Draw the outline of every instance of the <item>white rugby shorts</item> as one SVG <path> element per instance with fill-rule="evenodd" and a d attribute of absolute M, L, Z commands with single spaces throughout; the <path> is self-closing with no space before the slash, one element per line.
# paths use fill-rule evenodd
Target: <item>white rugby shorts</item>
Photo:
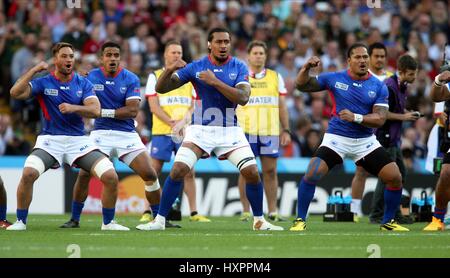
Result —
<path fill-rule="evenodd" d="M 351 159 L 355 162 L 366 156 L 373 151 L 382 145 L 377 141 L 375 134 L 369 137 L 363 138 L 351 138 L 329 133 L 325 133 L 322 142 L 320 146 L 324 146 L 329 148 L 336 152 L 342 159 L 347 158 Z"/>
<path fill-rule="evenodd" d="M 138 134 L 135 132 L 128 132 L 112 130 L 93 130 L 90 134 L 90 138 L 95 145 L 104 153 L 110 157 L 117 153 L 118 158 L 120 159 L 128 165 L 143 151 L 146 151 L 146 148 Z"/>
<path fill-rule="evenodd" d="M 66 163 L 71 166 L 73 166 L 74 161 L 88 153 L 99 148 L 90 140 L 88 136 L 77 136 L 55 135 L 38 135 L 34 148 L 38 148 L 45 151 L 55 158 L 60 166 Z"/>
<path fill-rule="evenodd" d="M 186 129 L 185 136 L 183 142 L 192 142 L 209 155 L 214 152 L 219 159 L 225 159 L 224 155 L 228 154 L 234 150 L 244 147 L 250 147 L 250 146 L 241 127 L 237 126 L 226 127 L 218 126 L 189 125 Z"/>

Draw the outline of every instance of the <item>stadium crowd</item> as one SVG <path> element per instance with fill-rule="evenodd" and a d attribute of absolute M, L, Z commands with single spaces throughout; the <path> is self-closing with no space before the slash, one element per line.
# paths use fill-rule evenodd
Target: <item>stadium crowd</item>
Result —
<path fill-rule="evenodd" d="M 405 122 L 402 137 L 402 149 L 407 167 L 413 170 L 416 166 L 415 160 L 426 156 L 426 144 L 429 132 L 435 121 L 433 117 L 433 103 L 429 97 L 432 81 L 439 71 L 446 43 L 450 38 L 450 2 L 435 0 L 399 0 L 381 1 L 382 8 L 370 8 L 365 0 L 300 1 L 282 0 L 263 1 L 259 0 L 225 1 L 199 0 L 80 0 L 81 8 L 69 8 L 66 1 L 54 0 L 2 0 L 0 7 L 0 155 L 28 155 L 40 124 L 40 109 L 37 101 L 19 101 L 10 99 L 9 91 L 13 83 L 28 69 L 40 61 L 51 59 L 51 44 L 61 41 L 72 43 L 76 49 L 76 70 L 86 72 L 98 65 L 97 53 L 103 42 L 110 40 L 118 42 L 122 47 L 122 64 L 140 77 L 142 88 L 146 85 L 148 74 L 163 66 L 162 53 L 166 42 L 175 38 L 182 43 L 185 61 L 190 62 L 207 54 L 206 36 L 209 29 L 220 26 L 228 28 L 232 32 L 233 55 L 246 62 L 247 44 L 253 39 L 262 40 L 269 45 L 267 66 L 277 71 L 283 76 L 287 90 L 287 102 L 293 139 L 292 143 L 283 149 L 283 157 L 309 157 L 318 146 L 332 112 L 332 100 L 326 91 L 309 95 L 295 89 L 295 76 L 307 58 L 316 55 L 322 59 L 321 72 L 341 70 L 347 68 L 345 52 L 348 46 L 358 41 L 366 43 L 383 42 L 387 49 L 387 70 L 395 72 L 396 60 L 401 54 L 408 53 L 419 61 L 418 79 L 410 86 L 407 109 L 421 112 L 425 116 L 414 122 Z M 139 132 L 145 144 L 151 139 L 151 119 L 147 103 L 142 103 L 137 119 Z"/>

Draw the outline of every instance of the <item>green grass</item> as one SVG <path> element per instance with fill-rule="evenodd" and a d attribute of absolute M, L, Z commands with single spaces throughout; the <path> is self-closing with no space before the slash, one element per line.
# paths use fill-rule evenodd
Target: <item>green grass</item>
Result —
<path fill-rule="evenodd" d="M 212 217 L 213 223 L 191 223 L 186 216 L 180 223 L 183 229 L 167 229 L 163 231 L 140 231 L 133 229 L 138 223 L 138 216 L 122 216 L 116 217 L 120 223 L 132 228 L 130 232 L 100 231 L 101 215 L 83 215 L 80 229 L 59 229 L 58 226 L 68 220 L 69 215 L 31 215 L 28 220 L 27 231 L 19 232 L 0 230 L 0 257 L 67 257 L 71 254 L 66 251 L 68 245 L 75 244 L 80 245 L 81 257 L 146 257 L 185 258 L 206 257 L 227 258 L 326 257 L 332 258 L 357 257 L 365 258 L 371 254 L 366 250 L 370 244 L 376 244 L 380 246 L 381 257 L 450 257 L 450 232 L 425 233 L 421 231 L 426 223 L 417 223 L 409 226 L 411 232 L 402 233 L 380 232 L 377 225 L 368 224 L 367 217 L 359 223 L 324 223 L 319 215 L 311 217 L 308 222 L 308 230 L 300 233 L 287 231 L 275 232 L 256 232 L 251 230 L 251 223 L 240 222 L 237 217 Z M 292 222 L 281 222 L 282 226 L 288 229 Z M 9 219 L 15 218 L 10 214 Z"/>

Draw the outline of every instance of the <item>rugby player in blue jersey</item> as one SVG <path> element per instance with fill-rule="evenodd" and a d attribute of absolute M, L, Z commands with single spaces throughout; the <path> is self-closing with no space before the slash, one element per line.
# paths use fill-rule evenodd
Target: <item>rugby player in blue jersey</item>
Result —
<path fill-rule="evenodd" d="M 249 74 L 247 66 L 241 61 L 230 56 L 231 35 L 225 28 L 213 28 L 208 35 L 208 47 L 210 54 L 202 59 L 186 64 L 183 60 L 179 59 L 167 67 L 158 79 L 156 86 L 156 92 L 163 94 L 169 92 L 188 82 L 192 83 L 199 99 L 195 102 L 192 124 L 187 127 L 183 142 L 176 155 L 172 169 L 164 184 L 159 213 L 154 220 L 148 223 L 139 225 L 135 228 L 142 230 L 165 230 L 165 220 L 173 203 L 178 195 L 184 178 L 190 171 L 199 158 L 210 155 L 213 151 L 221 159 L 227 159 L 236 166 L 246 181 L 246 193 L 254 214 L 253 230 L 283 230 L 282 227 L 273 225 L 265 220 L 263 214 L 263 188 L 256 164 L 254 155 L 242 130 L 238 125 L 235 111 L 237 104 L 244 105 L 248 102 L 250 93 Z"/>
<path fill-rule="evenodd" d="M 22 175 L 17 191 L 17 221 L 6 230 L 26 230 L 28 211 L 32 199 L 33 187 L 34 182 L 48 169 L 59 167 L 66 163 L 71 166 L 76 166 L 94 175 L 100 179 L 104 186 L 102 198 L 103 212 L 103 219 L 102 230 L 130 230 L 114 222 L 114 212 L 117 194 L 118 177 L 110 160 L 102 153 L 98 149 L 84 133 L 84 125 L 82 117 L 95 118 L 100 116 L 100 104 L 98 99 L 95 95 L 92 83 L 73 71 L 74 61 L 74 49 L 71 44 L 60 42 L 52 48 L 55 71 L 42 77 L 31 80 L 35 74 L 48 69 L 48 64 L 41 62 L 32 68 L 16 81 L 10 92 L 12 97 L 18 99 L 37 98 L 43 113 L 43 127 L 32 152 L 26 159 Z"/>
<path fill-rule="evenodd" d="M 88 74 L 87 79 L 92 82 L 96 94 L 100 102 L 101 108 L 101 116 L 95 120 L 94 128 L 89 136 L 98 148 L 109 157 L 116 151 L 118 157 L 144 180 L 146 197 L 153 211 L 158 211 L 161 191 L 155 170 L 151 166 L 151 160 L 144 145 L 135 130 L 134 120 L 139 110 L 139 104 L 141 100 L 140 91 L 140 82 L 137 75 L 120 66 L 121 48 L 116 42 L 107 42 L 101 46 L 101 61 L 102 67 L 94 69 Z M 62 225 L 61 228 L 74 228 L 79 227 L 79 221 L 83 206 L 88 194 L 89 182 L 92 175 L 87 171 L 81 170 L 79 174 L 73 191 L 72 212 L 71 220 Z"/>
<path fill-rule="evenodd" d="M 316 77 L 312 77 L 308 74 L 310 69 L 319 65 L 320 59 L 315 56 L 310 58 L 302 67 L 297 77 L 296 82 L 297 89 L 310 93 L 326 90 L 330 92 L 333 102 L 333 115 L 321 144 L 314 154 L 298 187 L 297 217 L 290 231 L 302 231 L 306 229 L 306 217 L 309 205 L 314 196 L 316 185 L 335 165 L 343 163 L 344 156 L 352 159 L 357 165 L 362 167 L 368 172 L 380 178 L 386 185 L 384 192 L 385 210 L 380 230 L 397 231 L 409 231 L 408 229 L 397 224 L 394 219 L 395 213 L 399 205 L 402 191 L 402 178 L 398 166 L 390 158 L 388 154 L 375 137 L 373 128 L 381 127 L 385 122 L 388 109 L 388 91 L 386 85 L 368 72 L 369 55 L 367 47 L 363 44 L 357 43 L 350 47 L 347 53 L 348 70 L 320 74 Z"/>

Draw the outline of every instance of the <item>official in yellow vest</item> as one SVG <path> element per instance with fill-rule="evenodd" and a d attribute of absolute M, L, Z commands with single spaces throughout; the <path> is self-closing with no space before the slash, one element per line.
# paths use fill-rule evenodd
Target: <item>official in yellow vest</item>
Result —
<path fill-rule="evenodd" d="M 159 69 L 149 75 L 146 87 L 146 95 L 152 115 L 152 138 L 150 152 L 152 159 L 152 165 L 159 176 L 161 172 L 164 162 L 170 162 L 172 154 L 177 152 L 180 147 L 185 126 L 190 123 L 194 105 L 193 100 L 197 97 L 192 84 L 188 83 L 170 92 L 163 94 L 158 94 L 155 89 L 156 83 L 164 69 Z M 190 221 L 211 222 L 208 218 L 198 214 L 197 210 L 196 201 L 195 174 L 193 169 L 184 179 L 184 191 L 187 195 L 191 214 Z M 176 41 L 169 41 L 166 45 L 164 55 L 164 59 L 165 65 L 172 63 L 182 57 L 182 47 L 180 43 Z M 150 212 L 146 211 L 141 219 L 142 222 L 150 220 Z M 152 212 L 155 217 L 158 212 Z"/>
<path fill-rule="evenodd" d="M 243 129 L 249 142 L 255 156 L 259 156 L 262 164 L 263 182 L 268 204 L 269 214 L 268 218 L 275 221 L 280 221 L 284 220 L 277 214 L 277 191 L 278 187 L 277 170 L 277 159 L 279 155 L 279 145 L 284 146 L 290 143 L 291 139 L 290 134 L 288 113 L 285 101 L 286 90 L 282 76 L 278 73 L 272 70 L 264 68 L 267 57 L 267 47 L 265 43 L 261 41 L 252 41 L 247 47 L 250 75 L 249 79 L 251 86 L 251 93 L 249 101 L 245 106 L 238 106 L 236 113 L 238 118 L 239 124 Z M 241 220 L 246 221 L 250 219 L 249 204 L 245 194 L 245 179 L 240 175 L 239 182 L 240 199 L 243 206 L 243 211 Z"/>

